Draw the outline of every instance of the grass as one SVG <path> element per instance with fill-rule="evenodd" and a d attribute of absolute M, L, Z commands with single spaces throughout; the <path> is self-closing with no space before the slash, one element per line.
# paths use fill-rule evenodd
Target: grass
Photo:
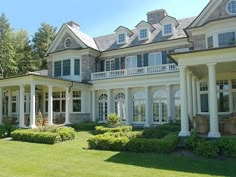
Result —
<path fill-rule="evenodd" d="M 141 154 L 118 152 L 87 150 L 87 144 L 86 140 L 92 135 L 87 132 L 77 132 L 76 140 L 52 145 L 37 144 L 11 141 L 0 140 L 0 160 L 1 158 L 0 173 L 0 177 L 150 177 L 156 176 L 161 177 L 190 177 L 223 176 L 236 176 L 236 159 L 221 160 L 190 157 L 182 157 L 178 155 L 152 154 Z"/>

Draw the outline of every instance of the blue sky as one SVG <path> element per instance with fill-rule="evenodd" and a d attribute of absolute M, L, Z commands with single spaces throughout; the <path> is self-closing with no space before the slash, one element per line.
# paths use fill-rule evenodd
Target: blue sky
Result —
<path fill-rule="evenodd" d="M 100 1 L 92 0 L 68 0 L 64 1 L 60 0 L 19 0 L 14 1 L 8 0 L 0 0 L 0 13 L 5 13 L 9 20 L 13 28 L 18 29 L 22 28 L 28 31 L 30 35 L 34 34 L 40 26 L 41 22 L 45 22 L 57 27 L 59 29 L 62 24 L 68 21 L 73 20 L 81 25 L 81 31 L 85 32 L 94 37 L 106 34 L 113 33 L 118 26 L 122 25 L 132 29 L 142 20 L 146 20 L 146 12 L 162 8 L 167 10 L 168 14 L 179 19 L 187 17 L 197 16 L 207 4 L 210 0 L 98 0 Z"/>

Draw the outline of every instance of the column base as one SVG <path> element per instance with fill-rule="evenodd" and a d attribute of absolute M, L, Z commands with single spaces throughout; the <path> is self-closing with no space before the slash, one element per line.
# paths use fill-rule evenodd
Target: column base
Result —
<path fill-rule="evenodd" d="M 190 136 L 190 132 L 188 131 L 182 131 L 179 133 L 179 137 L 183 137 Z"/>
<path fill-rule="evenodd" d="M 22 128 L 26 128 L 28 127 L 24 125 L 26 124 L 21 124 L 23 125 L 18 125 L 18 127 Z"/>
<path fill-rule="evenodd" d="M 145 124 L 144 127 L 146 128 L 150 127 L 150 124 Z"/>
<path fill-rule="evenodd" d="M 220 132 L 209 132 L 208 135 L 209 138 L 220 138 L 221 136 Z"/>
<path fill-rule="evenodd" d="M 30 124 L 29 128 L 33 129 L 38 127 L 35 125 L 31 125 Z"/>

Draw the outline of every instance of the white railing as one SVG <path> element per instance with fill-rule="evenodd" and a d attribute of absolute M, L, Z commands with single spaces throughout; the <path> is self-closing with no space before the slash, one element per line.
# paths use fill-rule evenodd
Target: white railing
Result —
<path fill-rule="evenodd" d="M 92 73 L 91 76 L 91 80 L 96 80 L 112 78 L 124 77 L 131 76 L 143 75 L 152 74 L 162 73 L 173 72 L 179 71 L 178 66 L 174 64 L 165 64 L 163 65 L 158 65 L 154 66 L 142 67 L 127 69 L 117 70 L 101 72 Z"/>

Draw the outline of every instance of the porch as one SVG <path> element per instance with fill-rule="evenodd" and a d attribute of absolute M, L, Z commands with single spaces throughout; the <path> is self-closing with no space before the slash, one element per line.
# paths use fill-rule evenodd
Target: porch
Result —
<path fill-rule="evenodd" d="M 230 121 L 227 122 L 227 118 L 230 119 L 229 115 L 235 112 L 236 99 L 236 83 L 236 57 L 235 59 L 236 53 L 235 47 L 230 47 L 226 48 L 219 48 L 215 49 L 191 52 L 175 54 L 171 57 L 178 62 L 180 73 L 180 79 L 181 101 L 181 131 L 178 136 L 189 136 L 190 134 L 189 122 L 193 122 L 193 118 L 198 114 L 209 115 L 208 121 L 209 123 L 209 129 L 204 133 L 208 133 L 208 137 L 213 138 L 217 138 L 221 136 L 220 128 L 224 127 L 224 124 L 221 122 L 226 122 L 232 126 Z M 206 125 L 207 121 L 206 122 L 201 124 Z"/>
<path fill-rule="evenodd" d="M 9 78 L 5 78 L 0 80 L 0 101 L 0 111 L 0 123 L 8 121 L 11 121 L 16 124 L 20 127 L 27 127 L 34 128 L 39 125 L 45 123 L 50 125 L 57 124 L 71 124 L 71 120 L 73 123 L 75 119 L 74 117 L 79 117 L 83 118 L 86 116 L 90 117 L 89 111 L 84 108 L 82 109 L 81 103 L 83 95 L 81 94 L 88 95 L 88 101 L 89 99 L 89 85 L 77 82 L 75 82 L 58 78 L 54 78 L 46 76 L 42 76 L 33 74 L 27 74 L 27 75 Z"/>

